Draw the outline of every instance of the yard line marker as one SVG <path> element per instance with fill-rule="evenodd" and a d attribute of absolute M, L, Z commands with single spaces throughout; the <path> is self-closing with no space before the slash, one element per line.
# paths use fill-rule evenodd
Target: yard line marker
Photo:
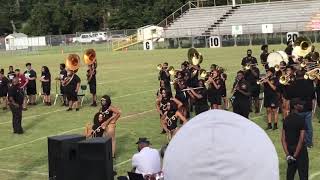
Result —
<path fill-rule="evenodd" d="M 35 139 L 34 140 L 23 143 L 10 146 L 6 147 L 0 149 L 0 152 L 6 150 L 11 149 L 25 145 L 33 143 L 37 141 L 45 139 L 49 136 L 53 136 L 60 135 L 72 132 L 77 130 L 84 129 L 84 127 L 81 127 L 73 129 L 67 131 L 61 132 L 60 133 L 46 136 Z M 124 119 L 130 118 L 136 116 L 148 113 L 156 110 L 154 109 L 150 109 L 152 110 L 147 110 L 142 112 L 133 114 L 131 115 L 125 116 L 121 118 L 121 116 L 119 120 Z"/>
<path fill-rule="evenodd" d="M 4 169 L 0 169 L 0 171 L 8 172 L 13 173 L 28 173 L 35 174 L 43 176 L 48 176 L 48 173 L 43 173 L 36 171 L 30 171 L 16 170 Z"/>
<path fill-rule="evenodd" d="M 320 171 L 316 172 L 312 174 L 311 173 L 310 180 L 311 180 L 320 175 Z"/>
<path fill-rule="evenodd" d="M 36 118 L 34 117 L 39 117 L 41 116 L 50 114 L 63 111 L 66 109 L 64 108 L 65 109 L 54 110 L 56 111 L 51 111 L 44 113 L 36 115 L 34 115 L 25 117 L 24 116 L 22 120 Z M 143 94 L 147 92 L 156 91 L 153 89 L 151 89 L 149 90 L 136 92 L 136 93 L 125 94 L 125 95 L 113 97 L 112 99 L 116 99 L 130 96 L 139 94 Z M 5 124 L 11 123 L 13 121 L 8 121 L 4 122 L 1 122 L 0 125 Z"/>

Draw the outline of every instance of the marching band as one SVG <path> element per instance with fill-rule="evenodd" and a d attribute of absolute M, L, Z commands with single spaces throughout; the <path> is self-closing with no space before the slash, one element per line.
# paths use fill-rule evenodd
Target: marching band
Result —
<path fill-rule="evenodd" d="M 168 119 L 167 114 L 173 114 L 168 110 L 173 108 L 180 114 L 178 119 L 191 118 L 193 109 L 196 115 L 209 109 L 228 109 L 229 101 L 232 106 L 232 111 L 249 119 L 250 112 L 260 113 L 262 106 L 266 108 L 266 130 L 278 130 L 278 124 L 279 114 L 282 114 L 282 121 L 287 117 L 290 112 L 290 100 L 296 98 L 300 98 L 306 103 L 301 114 L 305 119 L 307 125 L 306 136 L 306 144 L 309 148 L 313 146 L 312 137 L 312 125 L 311 120 L 316 107 L 316 102 L 318 101 L 320 73 L 319 53 L 315 51 L 315 48 L 307 37 L 300 37 L 293 43 L 289 43 L 285 51 L 268 52 L 268 44 L 261 47 L 262 52 L 260 56 L 261 63 L 264 69 L 265 73 L 261 73 L 256 58 L 252 56 L 252 49 L 247 49 L 247 56 L 242 59 L 241 63 L 242 69 L 238 71 L 231 91 L 231 97 L 227 100 L 226 91 L 226 83 L 227 76 L 224 68 L 212 63 L 209 71 L 205 70 L 200 67 L 203 57 L 196 49 L 190 48 L 187 55 L 188 61 L 184 61 L 181 65 L 181 69 L 177 70 L 166 63 L 158 65 L 160 85 L 160 89 L 157 94 L 156 105 L 158 111 L 160 115 L 160 119 Z M 163 125 L 163 121 L 160 121 L 163 128 L 169 137 L 176 133 L 177 129 L 172 130 Z M 169 104 L 170 108 L 166 108 Z"/>

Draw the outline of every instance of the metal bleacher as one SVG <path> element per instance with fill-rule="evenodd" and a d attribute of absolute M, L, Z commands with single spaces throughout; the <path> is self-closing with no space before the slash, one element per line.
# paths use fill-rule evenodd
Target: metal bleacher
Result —
<path fill-rule="evenodd" d="M 307 31 L 309 27 L 310 22 L 315 16 L 319 16 L 320 12 L 320 0 L 294 0 L 290 1 L 264 2 L 263 3 L 245 4 L 238 5 L 231 13 L 227 13 L 233 7 L 229 6 L 194 8 L 190 9 L 177 20 L 164 30 L 166 37 L 184 37 L 210 35 L 232 35 L 232 26 L 238 25 L 242 25 L 243 30 L 243 34 L 257 34 L 262 33 L 262 24 L 273 24 L 273 31 L 276 32 L 301 31 Z"/>

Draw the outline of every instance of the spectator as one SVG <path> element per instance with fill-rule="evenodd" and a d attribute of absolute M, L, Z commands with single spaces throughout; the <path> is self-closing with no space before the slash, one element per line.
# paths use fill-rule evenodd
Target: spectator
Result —
<path fill-rule="evenodd" d="M 144 176 L 148 174 L 155 174 L 161 171 L 161 163 L 159 151 L 150 147 L 150 143 L 148 139 L 146 138 L 139 138 L 138 142 L 135 144 L 138 144 L 138 150 L 139 152 L 135 154 L 132 158 L 132 162 L 133 172 L 140 174 Z"/>
<path fill-rule="evenodd" d="M 166 151 L 164 159 L 163 170 L 165 180 L 248 180 L 279 180 L 279 167 L 277 153 L 273 144 L 266 133 L 257 125 L 253 122 L 241 116 L 234 113 L 222 110 L 211 110 L 200 114 L 192 119 L 186 124 L 181 129 L 171 141 Z"/>
<path fill-rule="evenodd" d="M 300 180 L 307 180 L 308 178 L 309 161 L 307 148 L 304 142 L 304 139 L 306 126 L 305 122 L 303 118 L 299 113 L 303 110 L 304 102 L 297 98 L 290 100 L 290 106 L 292 109 L 290 113 L 284 121 L 281 140 L 284 151 L 285 152 L 288 165 L 287 170 L 287 180 L 294 180 L 295 174 L 298 169 Z"/>

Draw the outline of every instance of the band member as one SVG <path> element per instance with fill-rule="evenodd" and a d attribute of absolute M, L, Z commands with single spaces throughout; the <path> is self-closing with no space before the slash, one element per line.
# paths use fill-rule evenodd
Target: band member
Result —
<path fill-rule="evenodd" d="M 258 79 L 259 81 L 260 72 L 259 68 L 255 65 L 257 64 L 251 64 L 249 69 L 245 71 L 245 79 L 249 84 L 250 88 L 251 100 L 254 105 L 255 113 L 259 113 L 260 109 L 260 102 L 259 98 L 260 92 L 260 85 L 257 84 Z M 251 102 L 250 105 L 251 107 Z"/>
<path fill-rule="evenodd" d="M 106 132 L 106 130 L 108 126 L 112 119 L 111 118 L 107 119 L 105 115 L 103 113 L 99 112 L 97 113 L 96 113 L 93 120 L 93 124 L 89 123 L 87 124 L 85 132 L 86 137 L 103 137 Z"/>
<path fill-rule="evenodd" d="M 92 102 L 91 106 L 97 106 L 96 99 L 96 70 L 94 64 L 88 66 L 87 74 L 87 78 L 89 86 L 90 92 L 92 94 L 92 98 L 93 102 Z"/>
<path fill-rule="evenodd" d="M 221 95 L 222 81 L 220 80 L 220 76 L 218 70 L 213 70 L 207 81 L 208 85 L 209 83 L 208 94 L 208 100 L 210 103 L 211 109 L 221 109 L 221 102 L 222 98 Z"/>
<path fill-rule="evenodd" d="M 305 120 L 306 128 L 305 143 L 307 147 L 312 148 L 313 146 L 313 136 L 312 119 L 312 115 L 313 101 L 315 98 L 315 91 L 313 83 L 313 81 L 304 79 L 304 71 L 298 70 L 296 72 L 296 80 L 292 83 L 292 87 L 290 90 L 289 97 L 289 101 L 295 98 L 298 98 L 305 102 L 302 111 L 298 113 Z"/>
<path fill-rule="evenodd" d="M 170 79 L 170 75 L 167 69 L 168 69 L 168 64 L 166 61 L 164 64 L 163 62 L 162 68 L 159 73 L 159 80 L 163 80 L 165 82 L 166 88 L 167 89 L 171 91 Z"/>
<path fill-rule="evenodd" d="M 115 133 L 116 123 L 118 119 L 119 119 L 121 114 L 120 109 L 119 109 L 116 107 L 111 105 L 111 99 L 108 95 L 104 95 L 101 99 L 101 106 L 100 113 L 102 113 L 109 122 L 110 119 L 110 121 L 107 126 L 106 131 L 108 135 L 112 138 L 112 154 L 113 158 L 115 157 L 116 143 Z"/>
<path fill-rule="evenodd" d="M 237 74 L 236 80 L 233 86 L 232 90 L 233 96 L 231 99 L 232 100 L 233 112 L 243 116 L 243 117 L 248 118 L 249 118 L 250 106 L 250 97 L 249 84 L 244 78 L 244 72 L 242 71 L 238 71 Z"/>
<path fill-rule="evenodd" d="M 12 84 L 9 88 L 8 93 L 8 102 L 10 109 L 12 113 L 13 129 L 13 133 L 19 134 L 23 134 L 23 129 L 21 125 L 22 115 L 23 104 L 24 98 L 24 94 L 22 88 L 19 87 L 19 81 L 18 77 L 17 77 L 12 80 Z"/>
<path fill-rule="evenodd" d="M 67 99 L 69 103 L 69 108 L 66 110 L 68 111 L 72 111 L 75 107 L 76 111 L 79 111 L 79 104 L 77 95 L 79 91 L 80 87 L 80 83 L 81 81 L 79 77 L 74 71 L 68 70 L 67 72 L 68 74 L 64 81 L 65 88 L 65 92 L 67 97 Z"/>
<path fill-rule="evenodd" d="M 4 69 L 1 69 L 0 72 L 0 102 L 2 101 L 3 106 L 3 110 L 6 110 L 7 108 L 7 97 L 9 84 L 9 80 L 4 74 Z"/>
<path fill-rule="evenodd" d="M 182 104 L 182 105 L 179 109 L 179 110 L 186 118 L 190 118 L 189 100 L 189 94 L 185 91 L 183 90 L 187 88 L 186 83 L 184 80 L 182 80 L 178 82 L 178 88 L 176 89 L 176 93 L 175 98 L 179 100 Z"/>
<path fill-rule="evenodd" d="M 267 59 L 269 54 L 268 49 L 268 45 L 263 45 L 261 48 L 262 52 L 260 56 L 261 63 L 264 67 L 266 71 L 269 67 L 269 65 L 267 63 Z"/>
<path fill-rule="evenodd" d="M 205 81 L 201 79 L 200 79 L 198 83 L 198 87 L 204 87 L 201 89 L 195 89 L 197 90 L 192 89 L 189 91 L 188 92 L 190 96 L 194 99 L 195 110 L 195 114 L 197 115 L 208 110 L 209 110 L 207 94 L 207 90 L 205 85 Z"/>
<path fill-rule="evenodd" d="M 60 64 L 60 73 L 58 78 L 56 79 L 60 81 L 60 92 L 63 97 L 63 104 L 64 106 L 68 106 L 67 99 L 65 91 L 65 86 L 63 86 L 63 83 L 65 79 L 67 76 L 67 70 L 64 68 L 66 67 L 65 64 L 61 63 L 63 64 Z"/>
<path fill-rule="evenodd" d="M 26 87 L 28 83 L 28 80 L 25 76 L 25 75 L 20 72 L 20 69 L 16 69 L 15 72 L 15 77 L 18 79 L 19 87 L 22 91 L 24 95 L 25 96 L 26 96 Z M 26 111 L 27 109 L 27 102 L 26 98 L 24 98 L 23 106 L 23 110 Z"/>
<path fill-rule="evenodd" d="M 160 115 L 160 125 L 162 125 L 162 118 L 165 112 L 167 107 L 167 103 L 172 101 L 175 102 L 171 104 L 175 104 L 175 107 L 173 108 L 179 109 L 183 106 L 182 102 L 181 102 L 177 99 L 176 98 L 172 98 L 172 93 L 164 88 L 160 88 L 160 94 L 161 95 L 157 96 L 156 103 L 156 108 L 158 112 Z M 162 134 L 166 133 L 164 129 L 163 128 L 161 134 Z"/>
<path fill-rule="evenodd" d="M 288 166 L 287 169 L 286 180 L 294 180 L 295 174 L 298 169 L 300 180 L 308 180 L 309 162 L 308 151 L 304 143 L 305 135 L 305 122 L 303 118 L 299 115 L 303 110 L 303 106 L 304 102 L 299 99 L 292 99 L 290 103 L 291 112 L 284 121 L 283 126 L 281 142 L 285 153 Z"/>
<path fill-rule="evenodd" d="M 283 112 L 282 110 L 283 118 L 284 119 L 288 116 L 290 108 L 289 99 L 292 93 L 293 88 L 292 83 L 293 82 L 288 82 L 290 83 L 286 85 L 280 84 L 279 83 L 279 88 L 281 88 L 282 96 Z M 287 66 L 285 72 L 285 76 L 292 77 L 294 77 L 295 72 L 295 68 L 294 70 L 293 66 Z"/>
<path fill-rule="evenodd" d="M 51 88 L 51 75 L 48 67 L 47 66 L 43 66 L 41 70 L 42 71 L 40 81 L 42 84 L 41 83 L 42 91 L 42 92 L 44 96 L 44 101 L 45 105 L 51 106 L 51 98 L 50 94 Z"/>
<path fill-rule="evenodd" d="M 227 93 L 226 84 L 227 78 L 227 74 L 223 72 L 222 74 L 221 72 L 221 80 L 222 84 L 220 90 L 221 88 L 221 95 L 223 102 L 223 109 L 228 110 L 229 106 L 229 102 L 227 98 Z"/>
<path fill-rule="evenodd" d="M 274 130 L 278 129 L 277 122 L 278 124 L 278 113 L 279 101 L 277 91 L 278 83 L 278 79 L 274 76 L 275 74 L 275 69 L 272 67 L 267 70 L 267 75 L 266 73 L 267 78 L 265 79 L 263 83 L 264 89 L 264 107 L 266 107 L 267 111 L 267 118 L 268 122 L 267 131 L 268 129 L 272 129 Z M 273 128 L 272 125 L 272 119 L 274 121 Z"/>
<path fill-rule="evenodd" d="M 166 89 L 165 84 L 166 83 L 162 80 L 160 80 L 160 88 L 157 90 L 156 95 L 158 98 L 161 94 L 161 89 Z"/>
<path fill-rule="evenodd" d="M 190 77 L 190 87 L 197 87 L 198 83 L 198 78 L 200 69 L 201 69 L 200 65 L 194 65 L 190 64 L 189 67 L 191 76 Z"/>
<path fill-rule="evenodd" d="M 168 136 L 168 140 L 172 140 L 170 139 L 175 135 L 178 130 L 179 129 L 177 124 L 179 120 L 183 122 L 184 125 L 187 121 L 186 117 L 175 108 L 172 106 L 174 106 L 171 102 L 167 102 L 166 109 L 164 114 L 162 118 L 162 126 L 163 128 L 166 132 Z"/>
<path fill-rule="evenodd" d="M 249 49 L 247 51 L 247 56 L 242 59 L 241 65 L 244 67 L 249 64 L 256 64 L 257 66 L 258 62 L 257 64 L 257 60 L 256 58 L 252 56 L 252 51 L 253 50 Z"/>
<path fill-rule="evenodd" d="M 15 76 L 15 73 L 13 69 L 13 66 L 9 66 L 9 70 L 7 76 L 7 78 L 9 79 L 10 83 Z"/>
<path fill-rule="evenodd" d="M 292 41 L 288 41 L 287 43 L 287 47 L 286 47 L 285 51 L 288 56 L 289 59 L 287 60 L 289 60 L 288 65 L 290 65 L 294 64 L 292 52 L 293 52 L 293 42 Z"/>
<path fill-rule="evenodd" d="M 28 104 L 31 105 L 36 105 L 36 93 L 37 95 L 36 80 L 37 76 L 36 72 L 32 69 L 31 64 L 32 63 L 27 63 L 26 66 L 27 70 L 24 73 L 24 74 L 28 80 L 28 83 L 26 87 L 26 91 L 28 96 L 29 101 Z"/>

